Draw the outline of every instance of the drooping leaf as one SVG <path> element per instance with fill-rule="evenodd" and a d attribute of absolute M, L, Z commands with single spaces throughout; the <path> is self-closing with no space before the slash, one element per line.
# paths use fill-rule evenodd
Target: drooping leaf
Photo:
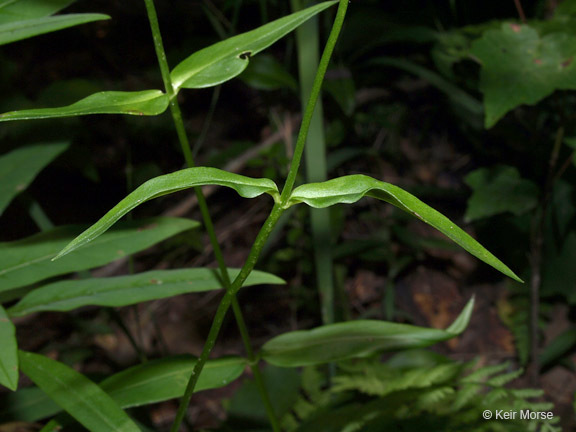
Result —
<path fill-rule="evenodd" d="M 59 227 L 15 242 L 0 243 L 0 292 L 6 291 L 31 284 L 50 277 L 83 270 L 103 265 L 146 248 L 176 234 L 200 226 L 197 222 L 185 219 L 167 218 L 153 218 L 145 220 L 126 222 L 113 231 L 101 237 L 82 252 L 54 262 L 50 260 L 68 243 L 81 228 L 76 226 Z"/>
<path fill-rule="evenodd" d="M 278 193 L 276 184 L 271 179 L 255 179 L 213 168 L 199 167 L 185 169 L 151 179 L 140 186 L 121 201 L 97 222 L 77 237 L 58 254 L 57 259 L 92 241 L 103 233 L 127 213 L 139 205 L 149 200 L 186 189 L 206 185 L 216 185 L 229 187 L 237 191 L 240 196 L 247 198 L 253 198 L 266 193 L 277 199 Z"/>
<path fill-rule="evenodd" d="M 12 390 L 16 390 L 18 383 L 18 367 L 17 344 L 15 328 L 3 307 L 0 304 L 0 384 Z"/>
<path fill-rule="evenodd" d="M 4 0 L 0 2 L 0 23 L 4 23 L 24 20 L 36 18 L 46 17 L 56 13 L 73 3 L 76 0 L 52 0 L 48 1 L 44 0 Z"/>
<path fill-rule="evenodd" d="M 167 108 L 169 103 L 168 96 L 159 90 L 146 90 L 136 92 L 106 91 L 93 94 L 75 103 L 68 106 L 53 108 L 45 108 L 6 112 L 0 115 L 0 121 L 26 120 L 29 119 L 41 119 L 76 116 L 94 114 L 120 114 L 145 116 L 151 116 L 163 113 Z"/>
<path fill-rule="evenodd" d="M 481 61 L 482 65 L 480 80 L 480 88 L 484 95 L 484 103 L 486 115 L 485 122 L 486 128 L 490 128 L 508 112 L 518 106 L 524 104 L 533 105 L 557 90 L 564 89 L 576 89 L 576 66 L 573 60 L 576 53 L 576 36 L 563 32 L 548 34 L 542 37 L 531 26 L 506 23 L 499 29 L 488 29 L 482 37 L 473 43 L 471 53 Z"/>
<path fill-rule="evenodd" d="M 109 19 L 108 15 L 91 13 L 87 14 L 71 14 L 52 16 L 21 21 L 16 21 L 0 24 L 0 45 L 3 45 L 35 36 L 95 21 Z"/>
<path fill-rule="evenodd" d="M 140 430 L 114 400 L 97 385 L 75 370 L 57 361 L 41 355 L 23 351 L 19 351 L 19 358 L 22 371 L 37 385 L 67 412 L 90 431 L 95 432 L 108 432 L 113 431 L 132 432 L 139 432 Z"/>
<path fill-rule="evenodd" d="M 53 142 L 33 145 L 17 149 L 0 157 L 0 215 L 15 196 L 26 189 L 39 172 L 67 148 L 69 144 L 68 142 Z"/>
<path fill-rule="evenodd" d="M 249 63 L 249 57 L 255 55 L 268 47 L 313 16 L 336 3 L 335 1 L 329 1 L 311 7 L 276 20 L 249 32 L 238 35 L 215 44 L 196 52 L 176 66 L 171 74 L 173 85 L 176 92 L 181 88 L 203 88 L 218 85 L 235 77 L 242 73 Z"/>
<path fill-rule="evenodd" d="M 473 193 L 468 202 L 465 218 L 469 221 L 475 220 L 506 212 L 510 212 L 516 215 L 520 215 L 532 209 L 537 205 L 539 193 L 537 185 L 531 181 L 521 178 L 517 168 L 509 166 L 498 166 L 491 168 L 480 168 L 467 175 L 465 179 L 466 183 L 473 189 Z"/>
<path fill-rule="evenodd" d="M 69 311 L 83 306 L 92 305 L 118 307 L 174 296 L 185 293 L 198 292 L 221 289 L 222 285 L 217 270 L 204 268 L 150 271 L 134 275 L 106 278 L 61 281 L 41 287 L 29 293 L 22 298 L 20 302 L 10 308 L 8 312 L 10 316 L 21 316 L 40 311 Z M 250 286 L 262 284 L 284 284 L 283 280 L 269 273 L 254 271 L 250 275 L 243 286 Z M 232 280 L 239 273 L 239 269 L 229 269 L 229 273 Z"/>
<path fill-rule="evenodd" d="M 426 328 L 403 324 L 372 320 L 360 320 L 327 325 L 310 330 L 303 330 L 286 333 L 276 337 L 264 344 L 261 354 L 262 358 L 272 364 L 285 367 L 296 367 L 321 364 L 353 358 L 364 357 L 381 352 L 425 347 L 454 337 L 460 334 L 467 326 L 471 316 L 475 299 L 471 299 L 458 317 L 449 328 L 445 330 Z"/>
<path fill-rule="evenodd" d="M 118 404 L 124 408 L 149 404 L 179 397 L 183 395 L 197 359 L 190 356 L 179 356 L 152 361 L 130 368 L 102 381 L 101 386 Z M 212 360 L 207 362 L 198 381 L 195 391 L 199 391 L 222 387 L 237 379 L 242 373 L 247 364 L 247 360 L 239 357 L 231 357 Z"/>
<path fill-rule="evenodd" d="M 319 183 L 306 184 L 298 187 L 292 192 L 288 205 L 293 205 L 303 202 L 315 208 L 321 208 L 340 203 L 353 203 L 365 196 L 376 198 L 387 202 L 409 213 L 440 231 L 453 241 L 470 253 L 514 280 L 521 281 L 510 269 L 469 235 L 447 218 L 409 193 L 394 185 L 380 181 L 364 175 L 350 175 Z"/>

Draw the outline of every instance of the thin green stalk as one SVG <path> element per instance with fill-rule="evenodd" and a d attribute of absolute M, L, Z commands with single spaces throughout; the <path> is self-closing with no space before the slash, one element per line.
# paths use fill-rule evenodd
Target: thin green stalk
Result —
<path fill-rule="evenodd" d="M 310 216 L 316 274 L 316 282 L 321 304 L 322 320 L 324 324 L 332 324 L 335 320 L 335 300 L 333 270 L 332 249 L 331 243 L 332 235 L 329 208 L 318 209 L 310 208 Z M 315 73 L 314 67 L 319 61 L 319 32 L 318 17 L 313 17 L 296 29 L 296 35 L 302 107 L 303 111 L 313 85 Z M 322 182 L 327 180 L 326 149 L 323 121 L 323 109 L 321 97 L 319 99 L 312 120 L 305 150 L 305 165 L 307 182 Z M 293 13 L 305 7 L 302 0 L 292 0 Z"/>
<path fill-rule="evenodd" d="M 145 0 L 149 20 L 151 27 L 156 52 L 165 88 L 170 101 L 170 108 L 183 154 L 188 167 L 194 167 L 195 164 L 186 132 L 181 112 L 170 76 L 169 67 L 164 49 L 157 16 L 153 0 Z M 230 298 L 234 306 L 234 313 L 247 354 L 255 377 L 258 390 L 265 406 L 274 432 L 280 432 L 279 423 L 274 413 L 269 396 L 261 378 L 261 373 L 256 362 L 248 331 L 240 308 L 234 295 Z M 231 282 L 222 252 L 216 234 L 206 201 L 201 189 L 197 187 L 195 191 L 206 230 L 215 255 L 225 288 L 227 293 L 232 291 Z M 183 417 L 182 412 L 177 428 Z"/>
<path fill-rule="evenodd" d="M 216 341 L 224 319 L 235 295 L 254 268 L 267 240 L 285 209 L 294 185 L 311 119 L 329 61 L 344 21 L 349 0 L 340 0 L 336 17 L 318 69 L 313 88 L 305 112 L 289 174 L 281 195 L 281 202 L 275 204 L 270 214 L 264 223 L 257 236 L 246 261 L 240 272 L 222 299 L 216 313 L 201 355 L 195 365 L 187 386 L 185 393 L 181 400 L 175 420 L 171 428 L 171 432 L 177 432 L 183 419 L 198 379 Z"/>
<path fill-rule="evenodd" d="M 320 92 L 326 71 L 341 29 L 343 24 L 348 4 L 348 0 L 340 0 L 338 9 L 334 23 L 320 61 L 310 94 L 310 98 L 304 112 L 301 127 L 298 136 L 289 172 L 283 189 L 281 195 L 281 202 L 284 206 L 287 203 L 295 183 L 296 178 L 301 161 L 306 141 L 312 118 Z"/>

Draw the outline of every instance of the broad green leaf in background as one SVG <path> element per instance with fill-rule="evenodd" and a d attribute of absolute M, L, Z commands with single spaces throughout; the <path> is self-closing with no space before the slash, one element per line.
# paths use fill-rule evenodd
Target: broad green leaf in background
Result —
<path fill-rule="evenodd" d="M 284 367 L 296 367 L 321 364 L 353 358 L 364 357 L 386 351 L 392 351 L 426 347 L 455 337 L 462 333 L 467 326 L 474 307 L 473 297 L 464 308 L 461 313 L 448 329 L 442 330 L 374 320 L 362 320 L 326 325 L 310 330 L 303 330 L 286 333 L 276 337 L 264 344 L 261 353 L 262 358 L 272 364 Z"/>
<path fill-rule="evenodd" d="M 3 307 L 0 304 L 0 384 L 12 390 L 16 390 L 18 383 L 18 366 L 17 343 L 14 325 L 10 320 Z"/>
<path fill-rule="evenodd" d="M 62 363 L 41 355 L 23 351 L 19 351 L 19 358 L 22 371 L 37 385 L 75 419 L 92 432 L 139 432 L 140 430 L 114 400 L 97 385 L 78 372 Z"/>
<path fill-rule="evenodd" d="M 3 45 L 35 36 L 95 21 L 108 19 L 111 17 L 101 14 L 92 13 L 88 14 L 70 14 L 53 16 L 33 19 L 21 21 L 17 21 L 0 24 L 0 45 Z"/>
<path fill-rule="evenodd" d="M 19 21 L 30 19 L 46 17 L 56 13 L 73 3 L 76 0 L 0 0 L 0 23 Z"/>
<path fill-rule="evenodd" d="M 31 284 L 50 277 L 83 270 L 103 265 L 136 252 L 140 251 L 176 234 L 199 226 L 198 222 L 185 219 L 167 218 L 152 218 L 143 220 L 123 223 L 114 230 L 101 237 L 80 253 L 52 262 L 52 258 L 67 244 L 72 240 L 80 228 L 76 226 L 59 227 L 15 242 L 0 243 L 0 292 L 6 291 Z"/>
<path fill-rule="evenodd" d="M 531 181 L 522 178 L 516 167 L 502 165 L 490 168 L 481 168 L 472 172 L 465 177 L 465 182 L 474 190 L 468 202 L 465 217 L 467 221 L 471 221 L 507 212 L 520 215 L 536 207 L 539 196 L 538 186 Z"/>
<path fill-rule="evenodd" d="M 216 185 L 229 187 L 237 191 L 239 195 L 245 198 L 253 198 L 266 193 L 271 195 L 276 200 L 278 196 L 278 190 L 276 184 L 271 179 L 255 179 L 213 168 L 200 167 L 186 169 L 151 179 L 140 186 L 121 201 L 97 222 L 77 237 L 58 254 L 57 259 L 97 238 L 123 216 L 139 205 L 149 200 L 186 189 L 206 185 Z"/>
<path fill-rule="evenodd" d="M 239 78 L 245 83 L 257 89 L 264 90 L 273 90 L 281 88 L 288 88 L 293 90 L 297 90 L 298 84 L 292 75 L 271 55 L 262 55 L 251 59 L 246 69 Z"/>
<path fill-rule="evenodd" d="M 8 312 L 10 316 L 21 316 L 40 311 L 69 311 L 83 306 L 92 305 L 117 307 L 189 293 L 221 289 L 222 285 L 217 273 L 214 269 L 202 268 L 150 271 L 134 275 L 106 278 L 99 278 L 80 280 L 71 280 L 61 281 L 38 288 L 24 296 L 19 303 L 10 308 Z M 253 271 L 243 286 L 250 286 L 262 284 L 285 284 L 283 280 L 269 273 Z M 237 269 L 228 269 L 232 281 L 240 271 Z"/>
<path fill-rule="evenodd" d="M 93 94 L 75 103 L 68 106 L 55 108 L 44 108 L 7 112 L 0 115 L 0 121 L 26 120 L 29 119 L 41 119 L 76 116 L 94 114 L 125 114 L 129 115 L 150 116 L 161 114 L 167 109 L 169 103 L 167 95 L 159 90 L 146 90 L 135 92 L 107 91 Z"/>
<path fill-rule="evenodd" d="M 190 356 L 179 356 L 177 357 L 167 357 L 130 368 L 102 381 L 100 385 L 118 404 L 124 408 L 154 403 L 179 397 L 183 395 L 190 376 L 197 359 Z M 222 387 L 237 379 L 242 373 L 247 365 L 247 360 L 239 357 L 231 357 L 207 361 L 194 392 Z"/>
<path fill-rule="evenodd" d="M 174 89 L 176 93 L 181 88 L 203 88 L 218 85 L 239 75 L 247 67 L 250 57 L 265 49 L 296 28 L 301 24 L 316 14 L 337 3 L 333 1 L 328 1 L 271 22 L 249 32 L 241 34 L 217 43 L 201 50 L 193 54 L 175 67 L 171 74 Z"/>
<path fill-rule="evenodd" d="M 39 172 L 65 150 L 68 148 L 69 142 L 54 142 L 40 144 L 24 147 L 14 150 L 7 154 L 0 156 L 0 215 L 15 196 L 26 189 Z"/>
<path fill-rule="evenodd" d="M 350 175 L 319 183 L 312 183 L 299 186 L 293 191 L 288 203 L 289 206 L 303 202 L 315 208 L 321 208 L 340 203 L 353 203 L 365 196 L 376 198 L 394 205 L 435 228 L 473 255 L 514 280 L 521 281 L 510 269 L 469 235 L 447 218 L 409 193 L 394 185 L 380 181 L 364 175 Z"/>
<path fill-rule="evenodd" d="M 576 53 L 576 35 L 565 33 L 553 33 L 541 37 L 536 30 L 529 26 L 510 23 L 504 23 L 499 30 L 487 30 L 480 39 L 473 42 L 471 52 L 482 64 L 480 80 L 480 88 L 484 95 L 484 103 L 486 115 L 485 122 L 486 128 L 490 128 L 509 111 L 522 104 L 533 105 L 557 90 L 566 89 L 576 89 L 576 66 L 573 60 Z"/>

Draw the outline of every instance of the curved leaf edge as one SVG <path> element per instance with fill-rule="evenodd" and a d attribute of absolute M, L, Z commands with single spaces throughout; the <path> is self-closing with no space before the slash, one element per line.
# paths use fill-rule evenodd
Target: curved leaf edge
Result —
<path fill-rule="evenodd" d="M 271 195 L 275 202 L 281 200 L 276 183 L 269 179 L 256 179 L 214 168 L 206 167 L 193 167 L 153 178 L 144 183 L 123 199 L 99 220 L 73 240 L 52 259 L 53 261 L 62 257 L 95 239 L 106 231 L 123 216 L 144 202 L 166 195 L 187 189 L 208 185 L 215 185 L 233 188 L 242 198 L 254 198 L 265 193 Z"/>
<path fill-rule="evenodd" d="M 298 330 L 279 335 L 264 343 L 258 357 L 271 364 L 281 367 L 296 367 L 318 365 L 338 361 L 343 361 L 354 358 L 360 358 L 391 350 L 384 348 L 378 349 L 368 352 L 364 350 L 354 354 L 328 360 L 314 361 L 307 359 L 297 363 L 289 362 L 277 358 L 278 354 L 274 352 L 274 348 L 270 351 L 270 347 L 276 344 L 284 344 L 294 337 L 303 336 L 320 336 L 324 333 L 328 333 L 332 330 L 339 330 L 343 333 L 359 330 L 367 324 L 372 328 L 377 327 L 388 332 L 401 333 L 403 331 L 422 330 L 439 332 L 435 339 L 423 344 L 419 342 L 418 347 L 423 347 L 451 339 L 462 334 L 469 324 L 475 304 L 475 296 L 472 296 L 458 316 L 449 327 L 444 330 L 378 320 L 357 320 L 325 325 L 307 330 Z M 399 351 L 413 348 L 411 347 L 393 349 Z M 360 335 L 364 338 L 371 338 L 377 336 Z M 294 349 L 303 349 L 301 346 Z"/>
<path fill-rule="evenodd" d="M 128 91 L 102 91 L 91 94 L 71 104 L 59 107 L 37 108 L 22 110 L 10 111 L 0 114 L 0 122 L 57 118 L 74 117 L 89 115 L 114 114 L 141 116 L 152 116 L 159 115 L 166 111 L 169 105 L 168 96 L 160 90 L 154 90 Z M 158 103 L 158 107 L 144 109 L 142 105 L 148 103 Z M 117 99 L 111 102 L 106 98 Z"/>
<path fill-rule="evenodd" d="M 399 187 L 373 178 L 365 175 L 349 175 L 318 183 L 310 183 L 302 185 L 294 189 L 284 208 L 288 208 L 293 205 L 303 203 L 315 208 L 323 208 L 338 204 L 352 204 L 367 196 L 387 202 L 410 214 L 435 228 L 468 252 L 505 275 L 518 282 L 525 282 L 519 277 L 507 266 L 485 248 L 476 240 L 441 213 L 426 204 L 413 195 Z"/>

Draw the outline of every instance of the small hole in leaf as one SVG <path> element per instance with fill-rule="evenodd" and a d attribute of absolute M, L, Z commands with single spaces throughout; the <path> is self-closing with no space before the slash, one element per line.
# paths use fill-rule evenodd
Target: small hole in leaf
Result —
<path fill-rule="evenodd" d="M 246 60 L 250 59 L 251 55 L 251 52 L 249 51 L 248 51 L 241 53 L 239 56 L 240 59 Z"/>

